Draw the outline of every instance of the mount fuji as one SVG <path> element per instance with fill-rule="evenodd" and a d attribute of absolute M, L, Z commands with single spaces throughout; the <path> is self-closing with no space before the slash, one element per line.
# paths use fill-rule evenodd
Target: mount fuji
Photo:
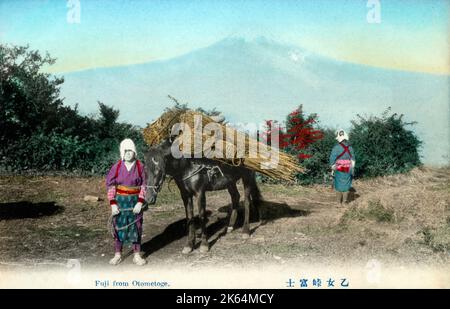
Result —
<path fill-rule="evenodd" d="M 302 104 L 306 113 L 317 113 L 321 124 L 333 128 L 350 128 L 350 121 L 358 115 L 378 115 L 390 106 L 393 112 L 405 115 L 405 120 L 419 122 L 413 128 L 424 143 L 422 151 L 424 162 L 433 165 L 448 164 L 450 151 L 450 135 L 449 76 L 385 69 L 335 60 L 316 54 L 297 46 L 282 43 L 262 37 L 251 39 L 230 37 L 204 48 L 170 59 L 133 65 L 92 69 L 64 74 L 65 81 L 60 90 L 66 104 L 78 104 L 82 113 L 94 113 L 98 110 L 97 101 L 101 101 L 120 110 L 120 120 L 143 126 L 157 118 L 172 103 L 167 97 L 168 93 L 182 102 L 189 102 L 189 107 L 211 109 L 215 107 L 232 123 L 261 122 L 267 119 L 283 120 L 293 109 Z"/>

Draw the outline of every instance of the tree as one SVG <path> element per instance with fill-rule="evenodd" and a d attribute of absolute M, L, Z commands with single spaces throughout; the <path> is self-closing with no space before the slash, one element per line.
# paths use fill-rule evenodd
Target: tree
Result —
<path fill-rule="evenodd" d="M 114 108 L 110 107 L 99 101 L 97 102 L 98 104 L 100 113 L 100 117 L 98 121 L 99 130 L 98 133 L 100 138 L 111 138 L 113 135 L 115 130 L 114 129 L 116 125 L 117 120 L 119 116 L 119 110 L 115 110 Z"/>
<path fill-rule="evenodd" d="M 41 72 L 42 68 L 55 62 L 47 53 L 44 57 L 37 51 L 29 50 L 28 46 L 23 47 L 0 45 L 0 151 L 0 168 L 16 171 L 29 170 L 45 170 L 86 171 L 103 174 L 118 157 L 118 149 L 120 140 L 127 137 L 132 138 L 135 142 L 138 149 L 143 150 L 144 144 L 139 128 L 129 124 L 117 122 L 120 112 L 98 101 L 101 116 L 97 118 L 79 115 L 77 107 L 64 106 L 59 94 L 63 79 Z"/>
<path fill-rule="evenodd" d="M 11 47 L 1 44 L 0 49 L 0 125 L 2 129 L 0 132 L 0 141 L 2 145 L 6 145 L 15 140 L 20 136 L 29 136 L 36 130 L 40 130 L 48 132 L 52 126 L 52 122 L 57 111 L 62 105 L 62 101 L 59 97 L 59 87 L 63 82 L 63 78 L 56 78 L 52 77 L 48 74 L 41 72 L 41 68 L 46 65 L 51 65 L 56 61 L 47 54 L 43 56 L 37 51 L 29 50 L 29 46 L 21 47 Z"/>
<path fill-rule="evenodd" d="M 318 118 L 317 114 L 311 114 L 307 116 L 304 114 L 302 105 L 301 105 L 286 117 L 286 128 L 285 133 L 281 133 L 281 143 L 279 147 L 295 155 L 302 160 L 310 158 L 314 155 L 309 151 L 310 145 L 323 138 L 323 132 L 314 126 L 316 123 Z"/>
<path fill-rule="evenodd" d="M 324 158 L 324 151 L 330 151 L 323 149 L 329 144 L 326 138 L 326 143 L 322 142 L 325 136 L 324 131 L 317 126 L 318 118 L 317 114 L 304 115 L 302 104 L 286 117 L 285 128 L 281 128 L 276 121 L 270 120 L 266 120 L 266 129 L 261 136 L 269 146 L 274 129 L 278 131 L 280 143 L 279 148 L 297 157 L 300 163 L 306 170 L 305 174 L 299 174 L 295 177 L 302 183 L 309 183 L 323 179 L 323 171 L 327 169 L 328 163 Z"/>

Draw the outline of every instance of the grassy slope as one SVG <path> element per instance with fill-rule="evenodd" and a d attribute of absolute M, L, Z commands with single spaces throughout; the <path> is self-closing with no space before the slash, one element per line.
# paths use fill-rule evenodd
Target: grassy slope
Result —
<path fill-rule="evenodd" d="M 180 254 L 185 239 L 184 210 L 174 183 L 171 184 L 171 193 L 165 185 L 159 197 L 157 205 L 145 214 L 144 239 L 144 249 L 155 263 L 173 262 L 178 263 L 217 265 L 218 262 L 256 264 L 261 262 L 282 263 L 297 261 L 323 263 L 363 263 L 372 258 L 382 259 L 394 264 L 448 264 L 450 248 L 450 169 L 414 169 L 410 174 L 355 181 L 355 200 L 340 209 L 334 201 L 334 194 L 329 187 L 321 186 L 310 187 L 271 185 L 260 185 L 265 201 L 261 209 L 267 224 L 252 223 L 254 233 L 250 239 L 243 241 L 238 230 L 225 236 L 223 232 L 230 200 L 226 191 L 207 193 L 211 250 L 205 256 L 195 251 L 188 259 Z M 63 263 L 70 258 L 77 258 L 88 263 L 105 263 L 112 251 L 112 242 L 106 226 L 109 210 L 106 201 L 84 202 L 84 195 L 105 196 L 104 180 L 100 178 L 32 177 L 0 177 L 0 187 L 4 193 L 0 197 L 0 264 L 16 263 L 26 265 L 45 262 Z"/>

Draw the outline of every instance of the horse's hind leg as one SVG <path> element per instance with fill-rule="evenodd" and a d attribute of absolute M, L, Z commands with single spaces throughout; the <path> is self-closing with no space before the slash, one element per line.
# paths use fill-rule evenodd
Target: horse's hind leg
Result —
<path fill-rule="evenodd" d="M 199 211 L 199 217 L 201 224 L 201 239 L 200 252 L 205 253 L 209 251 L 209 246 L 206 231 L 206 200 L 205 191 L 203 190 L 198 194 L 197 199 Z"/>
<path fill-rule="evenodd" d="M 251 198 L 251 205 L 252 207 L 249 214 L 253 215 L 252 218 L 259 222 L 263 224 L 264 223 L 260 208 L 262 197 L 256 181 L 256 177 L 255 172 L 250 172 L 249 177 L 249 182 Z"/>
<path fill-rule="evenodd" d="M 236 185 L 236 183 L 233 183 L 228 187 L 228 191 L 230 194 L 232 202 L 231 207 L 232 207 L 230 216 L 230 220 L 228 225 L 227 232 L 229 232 L 233 231 L 236 223 L 237 217 L 237 209 L 239 205 L 240 195 Z"/>
<path fill-rule="evenodd" d="M 194 219 L 193 204 L 193 200 L 192 196 L 188 196 L 190 197 L 183 197 L 183 200 L 185 205 L 186 213 L 187 227 L 188 233 L 187 242 L 185 246 L 182 251 L 183 254 L 187 254 L 193 251 L 194 246 L 195 242 L 195 228 Z"/>

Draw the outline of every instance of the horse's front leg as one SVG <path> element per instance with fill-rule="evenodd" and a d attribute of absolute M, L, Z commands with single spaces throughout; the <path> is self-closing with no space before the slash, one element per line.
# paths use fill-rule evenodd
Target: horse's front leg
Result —
<path fill-rule="evenodd" d="M 199 216 L 201 227 L 201 239 L 200 252 L 205 253 L 209 251 L 209 247 L 207 235 L 206 230 L 206 220 L 207 222 L 206 213 L 206 197 L 205 190 L 203 190 L 198 194 L 197 199 L 198 206 L 199 212 Z"/>
<path fill-rule="evenodd" d="M 249 221 L 250 214 L 251 200 L 251 195 L 250 186 L 246 185 L 244 185 L 245 198 L 244 201 L 244 213 L 245 211 L 244 218 L 243 230 L 242 233 L 244 234 L 241 236 L 245 239 L 249 238 L 250 234 Z"/>
<path fill-rule="evenodd" d="M 193 251 L 195 242 L 195 229 L 194 218 L 193 203 L 193 199 L 192 195 L 182 199 L 185 201 L 186 218 L 188 235 L 187 238 L 187 242 L 185 246 L 182 251 L 183 254 L 187 254 Z"/>

